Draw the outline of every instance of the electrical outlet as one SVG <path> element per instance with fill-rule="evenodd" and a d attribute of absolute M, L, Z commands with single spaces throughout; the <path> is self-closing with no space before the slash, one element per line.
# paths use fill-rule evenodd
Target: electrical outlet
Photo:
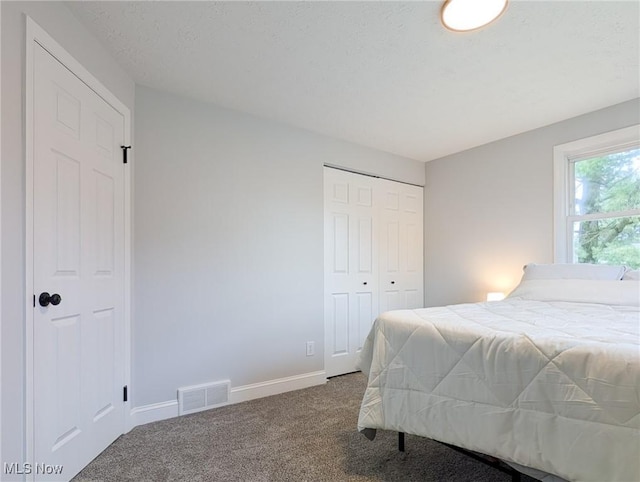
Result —
<path fill-rule="evenodd" d="M 315 354 L 315 345 L 313 341 L 309 341 L 307 342 L 306 343 L 306 356 L 314 356 Z"/>

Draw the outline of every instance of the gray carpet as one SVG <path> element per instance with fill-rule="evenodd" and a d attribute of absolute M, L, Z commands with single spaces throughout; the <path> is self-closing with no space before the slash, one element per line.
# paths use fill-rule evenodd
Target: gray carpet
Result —
<path fill-rule="evenodd" d="M 366 382 L 363 374 L 357 373 L 331 379 L 325 385 L 233 405 L 137 427 L 114 442 L 76 477 L 75 481 L 384 481 L 510 481 L 509 476 L 428 439 L 407 435 L 405 454 L 397 451 L 397 433 L 379 431 L 375 441 L 370 441 L 356 431 L 359 406 Z M 533 480 L 523 475 L 523 482 Z"/>

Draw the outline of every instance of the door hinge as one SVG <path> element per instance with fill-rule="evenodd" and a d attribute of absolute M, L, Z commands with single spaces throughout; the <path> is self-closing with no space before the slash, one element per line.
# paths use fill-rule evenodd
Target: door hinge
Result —
<path fill-rule="evenodd" d="M 33 298 L 33 307 L 37 306 L 36 305 L 36 297 L 34 293 Z"/>
<path fill-rule="evenodd" d="M 123 389 L 123 401 L 126 402 L 128 401 L 128 386 L 124 386 Z"/>
<path fill-rule="evenodd" d="M 123 146 L 125 145 L 121 146 L 121 147 L 123 151 L 123 163 L 126 164 L 127 164 L 128 160 L 127 159 L 127 151 L 133 146 Z"/>

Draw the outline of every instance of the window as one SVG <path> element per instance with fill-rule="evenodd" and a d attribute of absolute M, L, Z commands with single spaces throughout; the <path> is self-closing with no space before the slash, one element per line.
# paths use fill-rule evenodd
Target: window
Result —
<path fill-rule="evenodd" d="M 555 262 L 621 264 L 640 269 L 640 125 L 554 147 L 554 160 Z"/>

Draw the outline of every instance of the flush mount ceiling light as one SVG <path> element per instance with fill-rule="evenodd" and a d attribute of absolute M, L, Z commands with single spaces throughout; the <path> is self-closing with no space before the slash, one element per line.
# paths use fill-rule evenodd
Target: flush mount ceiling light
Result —
<path fill-rule="evenodd" d="M 463 32 L 478 29 L 490 23 L 496 19 L 506 10 L 507 4 L 507 0 L 446 0 L 443 5 L 441 11 L 441 20 L 444 26 L 450 30 Z"/>

